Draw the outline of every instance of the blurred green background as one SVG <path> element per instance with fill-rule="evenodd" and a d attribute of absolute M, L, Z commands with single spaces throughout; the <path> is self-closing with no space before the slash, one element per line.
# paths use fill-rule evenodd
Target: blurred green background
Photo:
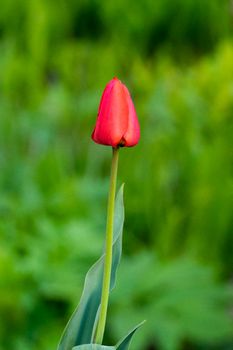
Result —
<path fill-rule="evenodd" d="M 233 42 L 232 38 L 233 4 L 231 0 L 120 0 L 116 1 L 98 0 L 1 0 L 0 16 L 0 350 L 42 350 L 55 349 L 62 331 L 80 296 L 86 271 L 102 252 L 104 236 L 111 149 L 94 144 L 90 137 L 95 121 L 100 97 L 107 82 L 115 76 L 121 79 L 131 90 L 141 125 L 141 140 L 136 148 L 120 150 L 119 184 L 125 182 L 126 217 L 124 235 L 124 255 L 118 275 L 117 286 L 112 294 L 105 341 L 112 345 L 140 320 L 147 319 L 146 323 L 133 340 L 132 349 L 139 350 L 233 350 L 233 321 L 233 234 L 232 208 L 233 188 L 232 166 L 233 110 Z"/>

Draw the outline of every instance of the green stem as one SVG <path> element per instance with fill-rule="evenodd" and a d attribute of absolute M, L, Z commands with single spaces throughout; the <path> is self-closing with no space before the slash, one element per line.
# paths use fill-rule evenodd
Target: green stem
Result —
<path fill-rule="evenodd" d="M 95 343 L 102 344 L 105 327 L 106 321 L 107 312 L 109 296 L 110 284 L 111 275 L 112 259 L 113 230 L 114 220 L 114 216 L 115 196 L 116 188 L 117 172 L 118 164 L 119 148 L 113 148 L 111 171 L 110 183 L 108 201 L 107 215 L 106 234 L 106 245 L 103 280 L 99 319 L 95 336 Z"/>

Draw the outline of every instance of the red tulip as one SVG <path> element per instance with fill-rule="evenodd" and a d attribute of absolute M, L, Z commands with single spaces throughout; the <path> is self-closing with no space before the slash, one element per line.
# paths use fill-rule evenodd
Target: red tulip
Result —
<path fill-rule="evenodd" d="M 128 90 L 122 82 L 116 78 L 113 78 L 107 85 L 103 93 L 99 107 L 97 120 L 95 128 L 92 134 L 92 139 L 97 143 L 114 147 L 121 146 L 131 147 L 138 143 L 140 136 L 140 129 L 139 124 L 134 106 Z"/>

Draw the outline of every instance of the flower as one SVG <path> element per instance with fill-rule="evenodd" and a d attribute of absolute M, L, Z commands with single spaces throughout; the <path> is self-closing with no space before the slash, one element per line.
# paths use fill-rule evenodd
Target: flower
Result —
<path fill-rule="evenodd" d="M 96 124 L 91 138 L 98 144 L 108 145 L 114 147 L 123 146 L 130 147 L 135 145 L 138 143 L 140 136 L 140 129 L 139 124 L 133 102 L 126 86 L 118 79 L 114 77 L 107 85 L 103 93 L 100 103 Z"/>

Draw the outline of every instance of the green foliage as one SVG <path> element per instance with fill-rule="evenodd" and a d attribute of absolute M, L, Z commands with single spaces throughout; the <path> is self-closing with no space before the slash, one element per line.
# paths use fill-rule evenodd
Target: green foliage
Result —
<path fill-rule="evenodd" d="M 78 1 L 72 0 L 68 3 L 64 0 L 58 0 L 57 4 L 52 1 L 37 0 L 30 2 L 23 0 L 2 0 L 0 19 L 0 30 L 10 38 L 11 43 L 16 44 L 17 49 L 21 48 L 25 51 L 31 53 L 38 64 L 46 64 L 45 57 L 54 52 L 60 43 L 73 38 L 91 40 L 111 41 L 118 42 L 126 46 L 131 45 L 134 51 L 149 54 L 159 47 L 166 47 L 174 53 L 178 54 L 177 48 L 182 49 L 183 55 L 191 52 L 195 54 L 211 50 L 221 39 L 229 36 L 232 30 L 229 4 L 229 0 L 175 0 L 171 1 L 167 0 L 146 0 L 137 2 L 130 0 L 120 0 L 116 3 L 105 0 L 82 0 Z"/>
<path fill-rule="evenodd" d="M 130 211 L 134 206 L 134 213 L 130 214 L 133 224 L 128 226 L 142 239 L 145 232 L 144 224 L 141 220 L 135 221 L 134 216 L 143 201 L 144 216 L 150 231 L 149 246 L 152 243 L 162 257 L 173 256 L 187 250 L 199 255 L 203 260 L 212 262 L 221 268 L 222 262 L 226 259 L 230 262 L 229 269 L 233 265 L 232 256 L 232 186 L 231 145 L 233 127 L 232 112 L 233 51 L 231 45 L 226 45 L 221 47 L 212 59 L 205 59 L 194 66 L 183 71 L 179 68 L 175 68 L 171 62 L 163 60 L 157 64 L 155 73 L 157 79 L 144 111 L 141 156 L 131 170 L 133 179 L 129 185 L 133 187 L 128 197 Z M 133 193 L 138 181 L 144 197 Z M 131 155 L 126 154 L 126 163 Z M 142 169 L 136 166 L 143 162 Z M 123 176 L 127 176 L 127 169 Z"/>
<path fill-rule="evenodd" d="M 120 180 L 126 182 L 126 219 L 124 245 L 125 260 L 107 324 L 106 343 L 112 344 L 135 322 L 147 318 L 146 324 L 135 340 L 134 347 L 141 350 L 148 346 L 161 349 L 224 349 L 225 344 L 231 349 L 229 325 L 231 315 L 229 303 L 233 261 L 232 208 L 232 173 L 233 47 L 231 36 L 229 2 L 224 0 L 198 1 L 99 1 L 49 1 L 2 0 L 0 15 L 0 220 L 0 350 L 42 350 L 55 348 L 65 323 L 80 297 L 86 271 L 98 257 L 103 245 L 105 226 L 105 215 L 110 159 L 110 149 L 92 144 L 90 138 L 101 93 L 105 85 L 113 76 L 117 76 L 127 84 L 133 96 L 141 125 L 142 136 L 139 145 L 132 149 L 122 149 L 120 157 Z M 208 50 L 208 56 L 201 55 Z"/>
<path fill-rule="evenodd" d="M 115 350 L 115 347 L 103 346 L 104 345 L 92 344 L 86 344 L 88 345 L 84 345 L 78 346 L 73 348 L 72 350 Z"/>
<path fill-rule="evenodd" d="M 207 343 L 219 344 L 223 341 L 231 341 L 233 323 L 223 309 L 229 307 L 233 296 L 232 288 L 227 288 L 221 284 L 217 283 L 210 269 L 198 264 L 189 257 L 172 260 L 169 264 L 163 263 L 152 254 L 144 252 L 138 255 L 124 260 L 120 269 L 118 285 L 113 295 L 112 311 L 113 315 L 111 326 L 115 336 L 119 337 L 126 325 L 130 324 L 134 320 L 139 320 L 143 314 L 147 320 L 143 331 L 147 334 L 138 334 L 134 346 L 134 350 L 146 348 L 149 339 L 152 344 L 157 343 L 161 349 L 170 350 L 180 349 L 183 341 L 191 339 L 195 340 L 196 344 Z M 122 310 L 127 310 L 124 318 L 120 317 Z"/>

